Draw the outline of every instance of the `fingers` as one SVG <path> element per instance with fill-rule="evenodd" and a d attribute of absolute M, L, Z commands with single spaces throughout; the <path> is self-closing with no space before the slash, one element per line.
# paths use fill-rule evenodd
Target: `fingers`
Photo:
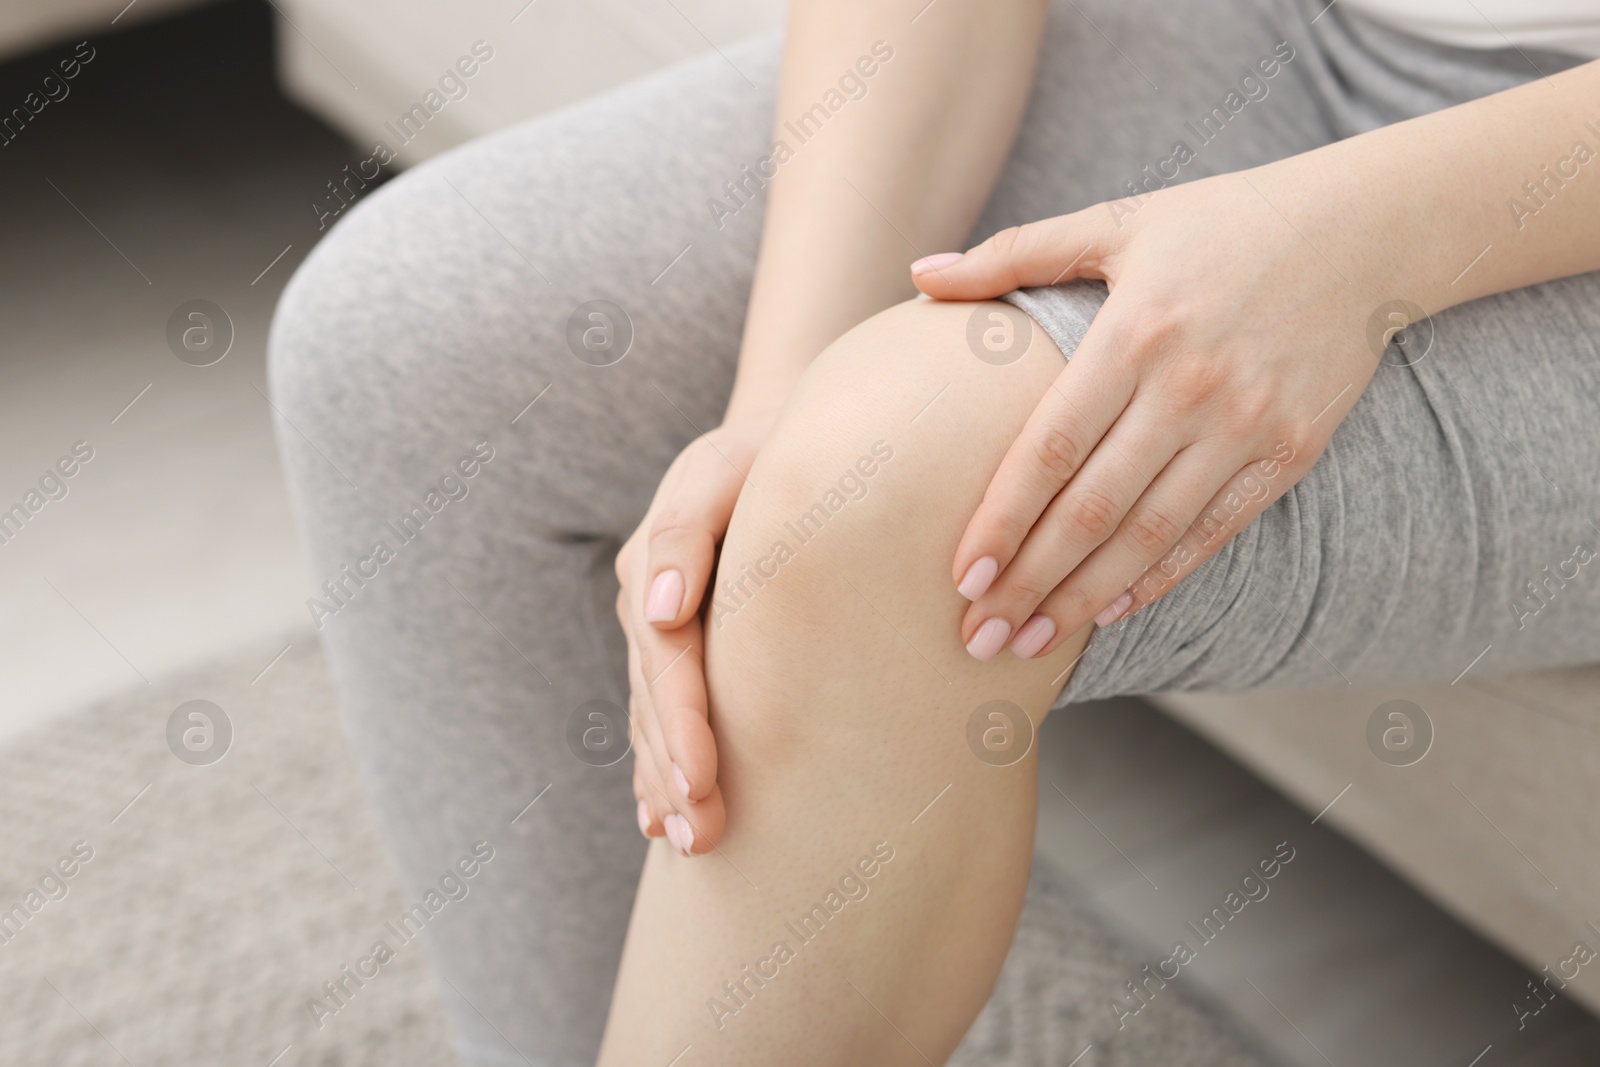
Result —
<path fill-rule="evenodd" d="M 670 805 L 661 803 L 666 794 L 659 784 L 659 765 L 647 736 L 647 720 L 653 719 L 647 688 L 641 684 L 638 647 L 630 621 L 627 590 L 625 586 L 618 594 L 618 612 L 627 640 L 627 670 L 629 681 L 628 724 L 630 749 L 634 760 L 633 791 L 639 806 L 638 817 L 641 829 L 646 837 L 663 836 L 665 816 L 673 811 Z"/>
<path fill-rule="evenodd" d="M 1237 534 L 1287 491 L 1309 466 L 1269 457 L 1245 465 L 1208 495 L 1192 520 L 1158 557 L 1141 562 L 1141 558 L 1158 539 L 1143 541 L 1138 537 L 1104 546 L 1047 598 L 1026 626 L 1047 629 L 1056 624 L 1063 634 L 1097 604 L 1105 604 L 1093 618 L 1098 626 L 1109 626 L 1160 598 Z M 1180 455 L 1130 514 L 1125 529 L 1142 520 L 1144 507 L 1182 509 L 1196 487 L 1209 483 L 1205 473 L 1231 466 L 1219 452 L 1190 448 Z M 1053 632 L 1048 640 L 1013 650 L 1025 657 L 1047 654 L 1060 642 Z M 1276 455 L 1293 457 L 1293 451 L 1281 445 Z M 1165 528 L 1157 522 L 1144 528 L 1150 533 Z M 1126 574 L 1140 571 L 1133 581 L 1125 582 Z"/>
<path fill-rule="evenodd" d="M 1231 478 L 1221 472 L 1235 469 L 1245 455 L 1240 449 L 1215 444 L 1186 447 L 1171 460 L 1122 519 L 1115 534 L 1072 570 L 1036 608 L 1010 647 L 1022 659 L 1049 653 L 1063 639 L 1092 620 L 1106 626 L 1126 613 L 1132 602 L 1134 583 L 1150 568 L 1165 558 L 1194 524 L 1205 516 L 1203 510 Z"/>
<path fill-rule="evenodd" d="M 720 787 L 714 786 L 706 798 L 695 804 L 683 807 L 665 818 L 664 835 L 677 851 L 684 856 L 702 855 L 713 850 L 725 830 L 726 811 Z"/>
<path fill-rule="evenodd" d="M 693 804 L 684 803 L 671 785 L 662 781 L 649 760 L 636 759 L 633 786 L 640 830 L 648 838 L 664 837 L 673 848 L 685 856 L 700 855 L 714 850 L 726 827 L 726 809 L 720 786 L 713 785 L 704 798 Z"/>
<path fill-rule="evenodd" d="M 1074 357 L 1041 400 L 1018 437 L 1008 449 L 960 541 L 953 563 L 953 579 L 962 595 L 972 601 L 984 596 L 998 573 L 1008 567 L 1044 513 L 1090 457 L 1129 403 L 1137 380 L 1126 362 L 1104 356 L 1101 339 L 1110 328 L 1097 319 Z M 1158 471 L 1172 452 L 1145 460 L 1147 470 Z M 1060 576 L 1037 590 L 1040 597 L 1058 582 Z M 1073 558 L 1061 575 L 1080 558 Z M 1085 545 L 1083 555 L 1096 545 Z"/>
<path fill-rule="evenodd" d="M 665 495 L 657 500 L 648 540 L 642 619 L 659 629 L 670 630 L 682 625 L 697 614 L 713 568 L 716 547 L 724 535 L 743 484 L 742 457 L 725 456 L 716 443 L 702 437 L 684 455 L 682 469 Z"/>
<path fill-rule="evenodd" d="M 634 790 L 636 797 L 644 797 L 637 801 L 641 831 L 647 838 L 664 837 L 675 850 L 687 857 L 704 854 L 715 849 L 726 827 L 726 807 L 719 787 L 715 786 L 700 803 L 674 810 L 666 787 L 657 779 L 641 771 L 636 772 Z M 668 811 L 664 817 L 654 814 L 663 807 Z"/>
<path fill-rule="evenodd" d="M 648 791 L 640 762 L 636 758 L 633 773 L 633 792 L 636 799 L 637 819 L 641 834 L 648 838 L 664 836 L 664 825 L 656 815 L 652 806 L 646 798 Z"/>
<path fill-rule="evenodd" d="M 717 547 L 725 533 L 751 464 L 777 413 L 752 410 L 698 438 L 674 460 L 658 488 L 646 520 L 620 549 L 614 565 L 619 582 L 617 609 L 627 642 L 630 695 L 630 731 L 635 757 L 634 789 L 641 832 L 648 836 L 665 836 L 687 856 L 716 846 L 726 819 L 716 781 L 718 754 L 708 718 L 708 704 L 702 660 L 703 628 L 699 615 L 714 567 Z"/>
<path fill-rule="evenodd" d="M 1147 405 L 1131 411 L 1113 426 L 1082 468 L 1044 511 L 994 585 L 966 611 L 961 634 L 975 658 L 987 659 L 998 653 L 1012 634 L 1025 636 L 1024 649 L 1040 638 L 1038 627 L 1022 635 L 1021 628 L 1039 606 L 1090 555 L 1115 538 L 1124 521 L 1182 445 L 1177 430 L 1163 420 Z M 1177 517 L 1170 527 L 1170 538 L 1150 553 L 1150 562 L 1179 536 L 1184 525 L 1216 487 L 1213 483 L 1197 493 L 1188 511 Z M 1056 634 L 1065 635 L 1082 627 L 1104 604 L 1084 605 L 1081 619 L 1056 619 Z M 1122 583 L 1143 569 L 1142 565 L 1117 576 Z"/>
<path fill-rule="evenodd" d="M 1076 277 L 1102 277 L 1105 260 L 1123 240 L 1116 228 L 1108 224 L 1103 211 L 1094 208 L 1002 230 L 965 254 L 943 253 L 916 261 L 911 267 L 913 282 L 922 292 L 942 300 L 972 300 L 993 298 L 1021 287 L 1054 285 Z"/>
<path fill-rule="evenodd" d="M 700 625 L 698 620 L 653 648 L 649 636 L 641 642 L 641 665 L 649 691 L 648 699 L 655 713 L 652 719 L 659 731 L 651 739 L 654 748 L 659 737 L 656 759 L 663 780 L 672 784 L 675 799 L 692 804 L 706 797 L 715 782 L 717 766 L 716 749 L 707 714 L 708 703 L 700 647 Z M 695 642 L 674 647 L 677 638 Z"/>
<path fill-rule="evenodd" d="M 1127 589 L 1129 599 L 1121 611 L 1102 625 L 1124 618 L 1162 597 L 1283 495 L 1311 467 L 1316 455 L 1298 454 L 1286 443 L 1278 445 L 1271 455 L 1244 466 L 1215 493 L 1175 545 L 1157 561 L 1149 566 Z"/>
<path fill-rule="evenodd" d="M 716 746 L 707 718 L 707 698 L 700 652 L 702 633 L 697 617 L 687 626 L 665 635 L 648 626 L 624 626 L 628 637 L 628 672 L 630 684 L 630 728 L 635 760 L 634 792 L 640 807 L 638 816 L 641 830 L 647 837 L 664 836 L 685 855 L 710 850 L 719 838 L 726 818 L 716 780 Z M 627 607 L 626 593 L 619 594 L 619 610 Z"/>
<path fill-rule="evenodd" d="M 671 797 L 682 794 L 670 787 L 672 760 L 660 725 L 658 712 L 645 674 L 644 653 L 637 641 L 629 641 L 628 673 L 630 689 L 630 712 L 629 721 L 630 739 L 636 767 L 643 776 L 647 790 L 642 796 L 651 806 L 656 820 L 663 820 L 675 810 Z M 643 628 L 646 635 L 653 631 Z"/>

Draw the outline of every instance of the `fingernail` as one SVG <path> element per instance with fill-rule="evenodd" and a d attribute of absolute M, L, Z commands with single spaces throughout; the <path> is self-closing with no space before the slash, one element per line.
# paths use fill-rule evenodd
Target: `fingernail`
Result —
<path fill-rule="evenodd" d="M 1024 659 L 1033 658 L 1054 636 L 1057 630 L 1054 622 L 1048 617 L 1036 615 L 1020 628 L 1011 644 L 1011 649 L 1016 656 Z"/>
<path fill-rule="evenodd" d="M 910 269 L 913 274 L 918 274 L 938 270 L 952 265 L 963 258 L 963 253 L 957 252 L 945 252 L 935 254 L 919 259 L 911 264 Z"/>
<path fill-rule="evenodd" d="M 1004 646 L 1011 632 L 1010 625 L 1002 619 L 992 618 L 981 625 L 966 646 L 967 651 L 975 658 L 981 661 L 986 661 L 994 657 Z"/>
<path fill-rule="evenodd" d="M 1125 592 L 1095 616 L 1094 621 L 1097 625 L 1103 627 L 1108 626 L 1117 620 L 1127 609 L 1131 605 L 1133 598 L 1131 592 Z"/>
<path fill-rule="evenodd" d="M 957 587 L 959 593 L 969 601 L 975 601 L 987 591 L 998 572 L 998 563 L 993 556 L 984 556 L 970 565 Z"/>
<path fill-rule="evenodd" d="M 683 601 L 684 589 L 684 581 L 681 572 L 675 569 L 662 571 L 653 581 L 647 600 L 645 611 L 645 619 L 649 622 L 670 621 L 675 618 Z"/>
<path fill-rule="evenodd" d="M 651 821 L 651 813 L 648 805 L 645 801 L 640 800 L 637 805 L 637 817 L 641 834 L 648 838 L 648 832 Z"/>
<path fill-rule="evenodd" d="M 690 786 L 685 776 L 677 764 L 673 762 L 672 767 L 672 773 L 674 781 L 683 796 L 686 800 L 690 799 Z"/>
<path fill-rule="evenodd" d="M 682 854 L 686 856 L 691 856 L 694 839 L 694 833 L 687 820 L 681 815 L 675 813 L 667 816 L 664 821 L 669 842 Z"/>

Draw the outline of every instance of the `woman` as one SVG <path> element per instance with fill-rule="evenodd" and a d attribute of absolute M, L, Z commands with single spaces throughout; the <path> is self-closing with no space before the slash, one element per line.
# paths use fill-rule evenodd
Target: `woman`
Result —
<path fill-rule="evenodd" d="M 1600 502 L 1600 197 L 1600 23 L 1592 4 L 1427 0 L 1205 0 L 1191 4 L 797 1 L 783 43 L 731 49 L 468 146 L 406 174 L 348 213 L 290 284 L 273 328 L 272 373 L 286 459 L 323 590 L 313 602 L 354 749 L 406 888 L 419 892 L 478 838 L 495 846 L 471 905 L 441 918 L 431 937 L 462 1059 L 472 1063 L 590 1064 L 599 1063 L 943 1063 L 979 1010 L 1006 954 L 1027 879 L 1033 835 L 1032 727 L 1065 701 L 1173 688 L 1371 684 L 1596 660 L 1600 581 L 1590 575 Z"/>

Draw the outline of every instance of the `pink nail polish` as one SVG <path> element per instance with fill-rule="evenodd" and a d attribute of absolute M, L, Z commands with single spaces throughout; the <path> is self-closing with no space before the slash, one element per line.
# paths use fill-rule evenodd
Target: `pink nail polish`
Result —
<path fill-rule="evenodd" d="M 1005 645 L 1011 633 L 1010 625 L 1003 619 L 991 618 L 980 626 L 966 646 L 969 654 L 981 661 L 992 659 Z"/>
<path fill-rule="evenodd" d="M 935 254 L 919 259 L 911 264 L 910 269 L 913 274 L 917 274 L 939 270 L 952 265 L 963 258 L 963 253 L 955 252 L 944 252 Z"/>
<path fill-rule="evenodd" d="M 1117 621 L 1132 603 L 1133 598 L 1131 593 L 1125 592 L 1095 616 L 1094 621 L 1097 625 L 1103 627 L 1108 626 Z"/>
<path fill-rule="evenodd" d="M 669 569 L 658 574 L 650 589 L 645 608 L 645 618 L 647 622 L 657 622 L 670 621 L 675 618 L 682 604 L 684 595 L 684 580 L 681 572 L 675 569 Z"/>
<path fill-rule="evenodd" d="M 664 821 L 668 842 L 683 855 L 688 856 L 692 854 L 693 832 L 685 818 L 675 812 L 667 816 Z"/>
<path fill-rule="evenodd" d="M 637 803 L 637 817 L 641 834 L 648 838 L 648 832 L 651 821 L 651 813 L 648 804 L 642 800 Z"/>
<path fill-rule="evenodd" d="M 1011 650 L 1017 656 L 1024 659 L 1033 658 L 1056 634 L 1056 624 L 1048 617 L 1036 615 L 1020 628 L 1011 644 Z"/>
<path fill-rule="evenodd" d="M 672 773 L 674 781 L 683 797 L 687 800 L 690 800 L 690 786 L 685 776 L 675 761 L 672 765 Z"/>
<path fill-rule="evenodd" d="M 988 590 L 998 572 L 998 563 L 993 556 L 984 556 L 970 565 L 957 587 L 959 593 L 969 601 L 976 601 Z"/>

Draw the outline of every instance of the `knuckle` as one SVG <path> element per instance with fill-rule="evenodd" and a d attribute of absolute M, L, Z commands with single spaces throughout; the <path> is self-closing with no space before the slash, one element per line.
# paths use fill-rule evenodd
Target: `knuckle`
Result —
<path fill-rule="evenodd" d="M 1177 362 L 1169 373 L 1169 385 L 1172 391 L 1182 402 L 1192 405 L 1215 396 L 1226 384 L 1228 377 L 1227 368 L 1218 360 L 1197 355 L 1191 355 Z"/>
<path fill-rule="evenodd" d="M 1005 602 L 1014 606 L 1034 606 L 1043 602 L 1052 591 L 1052 587 L 1047 585 L 1042 575 L 1030 574 L 1020 574 L 1006 582 L 1001 592 L 1001 596 Z"/>
<path fill-rule="evenodd" d="M 685 517 L 672 507 L 663 507 L 652 522 L 649 537 L 649 543 L 653 548 L 662 538 L 689 530 L 690 526 Z"/>
<path fill-rule="evenodd" d="M 1143 308 L 1123 324 L 1120 331 L 1123 335 L 1125 347 L 1135 354 L 1153 354 L 1171 349 L 1184 333 L 1183 322 L 1176 312 L 1158 305 Z"/>
<path fill-rule="evenodd" d="M 1178 538 L 1180 531 L 1178 525 L 1169 514 L 1159 508 L 1147 507 L 1136 510 L 1129 518 L 1126 525 L 1126 534 L 1137 548 L 1147 557 L 1155 557 L 1166 551 Z"/>
<path fill-rule="evenodd" d="M 1002 561 L 1022 543 L 1031 527 L 1014 509 L 999 501 L 984 501 L 975 514 L 972 528 L 980 533 L 977 543 L 999 548 L 1006 554 L 1000 557 Z"/>
<path fill-rule="evenodd" d="M 1100 544 L 1114 531 L 1120 516 L 1115 500 L 1100 488 L 1086 485 L 1068 492 L 1064 498 L 1061 520 L 1067 535 L 1074 540 Z"/>
<path fill-rule="evenodd" d="M 653 679 L 656 674 L 656 657 L 651 649 L 646 646 L 646 642 L 640 642 L 637 651 L 637 664 L 642 683 L 647 690 L 653 689 Z"/>
<path fill-rule="evenodd" d="M 1020 283 L 1021 273 L 1018 267 L 1036 253 L 1044 236 L 1044 231 L 1038 223 L 1027 223 L 1022 225 L 1009 227 L 998 232 L 986 242 L 1004 275 L 1014 283 Z"/>
<path fill-rule="evenodd" d="M 1065 621 L 1068 627 L 1075 628 L 1093 617 L 1104 605 L 1097 602 L 1077 582 L 1065 583 L 1052 598 L 1050 605 L 1057 617 Z"/>
<path fill-rule="evenodd" d="M 999 258 L 1008 258 L 1017 253 L 1024 239 L 1024 228 L 1020 226 L 1011 226 L 996 232 L 986 243 Z"/>
<path fill-rule="evenodd" d="M 669 511 L 662 514 L 652 526 L 647 545 L 647 561 L 657 564 L 670 562 L 676 564 L 693 563 L 703 550 L 708 550 L 714 545 L 715 537 L 706 527 L 702 516 L 684 517 Z"/>
<path fill-rule="evenodd" d="M 1276 436 L 1277 444 L 1275 450 L 1279 452 L 1287 452 L 1290 458 L 1284 463 L 1294 470 L 1308 471 L 1320 449 L 1321 445 L 1309 427 L 1296 424 L 1282 429 Z"/>
<path fill-rule="evenodd" d="M 1062 485 L 1075 473 L 1083 459 L 1083 448 L 1067 427 L 1057 424 L 1043 426 L 1034 443 L 1034 457 L 1047 475 Z"/>
<path fill-rule="evenodd" d="M 1261 425 L 1263 421 L 1271 415 L 1279 403 L 1270 389 L 1258 384 L 1253 384 L 1238 391 L 1234 397 L 1232 405 L 1236 424 L 1247 426 Z"/>

